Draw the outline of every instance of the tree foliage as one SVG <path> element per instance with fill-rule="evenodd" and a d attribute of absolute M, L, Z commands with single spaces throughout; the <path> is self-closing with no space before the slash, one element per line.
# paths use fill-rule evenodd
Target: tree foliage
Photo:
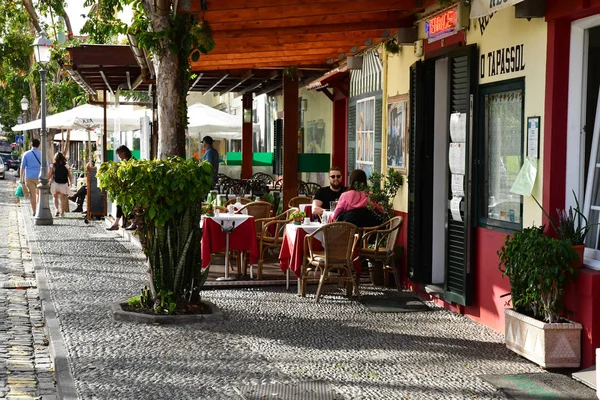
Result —
<path fill-rule="evenodd" d="M 55 43 L 50 63 L 45 67 L 48 71 L 47 92 L 48 111 L 51 113 L 63 111 L 86 101 L 83 90 L 71 79 L 62 66 L 67 58 L 66 45 L 77 45 L 79 41 L 72 41 L 72 34 L 57 17 L 62 16 L 66 17 L 64 0 L 47 0 L 36 4 L 41 15 L 55 22 L 49 26 L 40 26 L 39 17 L 28 0 L 17 1 L 12 0 L 5 3 L 0 8 L 0 74 L 0 122 L 6 129 L 17 124 L 18 117 L 22 114 L 20 102 L 24 95 L 28 99 L 30 108 L 26 120 L 38 119 L 39 101 L 37 93 L 40 81 L 38 67 L 34 62 L 32 44 L 36 35 L 36 26 L 47 31 L 47 36 Z M 58 43 L 63 36 L 71 41 L 65 43 Z"/>

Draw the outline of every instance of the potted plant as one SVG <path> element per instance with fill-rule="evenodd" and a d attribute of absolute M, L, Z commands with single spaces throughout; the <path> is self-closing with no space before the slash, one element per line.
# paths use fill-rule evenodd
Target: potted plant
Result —
<path fill-rule="evenodd" d="M 200 291 L 208 274 L 208 268 L 201 270 L 200 239 L 201 235 L 200 226 L 202 201 L 210 190 L 212 183 L 212 166 L 207 162 L 201 162 L 194 157 L 187 160 L 180 157 L 170 157 L 165 159 L 145 160 L 132 160 L 120 162 L 106 162 L 101 165 L 98 174 L 100 188 L 106 190 L 111 199 L 122 206 L 124 213 L 134 212 L 142 249 L 147 258 L 148 268 L 148 290 L 144 291 L 145 304 L 153 304 L 152 310 L 156 313 L 171 313 L 200 306 Z"/>
<path fill-rule="evenodd" d="M 207 216 L 214 216 L 214 206 L 210 203 L 209 203 L 205 205 L 202 210 L 202 214 L 206 215 Z"/>
<path fill-rule="evenodd" d="M 570 264 L 577 256 L 568 240 L 551 237 L 545 234 L 543 226 L 537 227 L 533 226 L 507 237 L 503 247 L 498 251 L 500 272 L 509 278 L 511 289 L 510 293 L 513 309 L 505 309 L 505 341 L 508 348 L 546 368 L 578 367 L 580 363 L 580 339 L 581 324 L 570 321 L 562 317 L 563 307 L 564 287 L 575 279 L 577 271 Z"/>
<path fill-rule="evenodd" d="M 588 234 L 592 227 L 599 224 L 595 223 L 589 224 L 587 218 L 580 209 L 578 198 L 573 191 L 576 208 L 570 206 L 568 210 L 560 209 L 556 210 L 557 217 L 553 217 L 547 213 L 535 197 L 534 199 L 545 215 L 558 238 L 566 240 L 570 243 L 577 254 L 578 258 L 573 261 L 573 267 L 578 268 L 583 265 L 585 245 L 585 241 Z"/>
<path fill-rule="evenodd" d="M 394 169 L 390 168 L 385 178 L 382 174 L 375 172 L 369 176 L 369 183 L 367 188 L 371 202 L 368 207 L 373 211 L 375 211 L 371 204 L 376 204 L 384 211 L 377 213 L 382 222 L 394 217 L 394 212 L 393 201 L 399 189 L 403 186 L 404 180 L 404 176 Z"/>
<path fill-rule="evenodd" d="M 293 220 L 293 224 L 297 225 L 301 225 L 302 221 L 306 216 L 306 213 L 303 211 L 299 211 L 301 210 L 294 212 L 290 215 Z"/>

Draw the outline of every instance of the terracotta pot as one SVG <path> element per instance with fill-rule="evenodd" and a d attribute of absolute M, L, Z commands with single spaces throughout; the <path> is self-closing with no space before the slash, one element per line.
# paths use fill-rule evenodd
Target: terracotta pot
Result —
<path fill-rule="evenodd" d="M 573 260 L 570 265 L 570 266 L 574 268 L 578 268 L 582 267 L 584 258 L 584 251 L 586 246 L 584 245 L 573 245 L 572 247 L 573 249 L 577 254 L 579 258 L 578 260 Z"/>

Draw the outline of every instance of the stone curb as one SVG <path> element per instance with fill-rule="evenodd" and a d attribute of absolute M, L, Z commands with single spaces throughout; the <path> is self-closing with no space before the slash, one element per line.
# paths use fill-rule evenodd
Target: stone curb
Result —
<path fill-rule="evenodd" d="M 50 288 L 48 286 L 46 274 L 41 258 L 40 250 L 38 246 L 32 226 L 31 219 L 28 212 L 24 212 L 23 214 L 27 234 L 27 238 L 35 271 L 39 296 L 42 307 L 43 315 L 49 338 L 50 353 L 53 358 L 56 382 L 59 398 L 64 400 L 79 399 L 71 369 L 69 362 L 69 358 L 61 331 L 58 317 L 52 300 Z"/>
<path fill-rule="evenodd" d="M 121 306 L 121 302 L 113 302 L 111 305 L 111 312 L 115 320 L 129 322 L 153 324 L 169 324 L 176 325 L 194 323 L 221 321 L 225 319 L 224 313 L 214 304 L 206 300 L 201 301 L 211 309 L 211 314 L 181 315 L 153 315 L 124 311 Z"/>

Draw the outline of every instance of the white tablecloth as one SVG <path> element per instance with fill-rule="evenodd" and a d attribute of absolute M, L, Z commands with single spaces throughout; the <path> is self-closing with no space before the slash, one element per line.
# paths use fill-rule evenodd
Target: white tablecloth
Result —
<path fill-rule="evenodd" d="M 290 239 L 291 243 L 294 243 L 295 241 L 297 229 L 302 229 L 308 234 L 312 233 L 324 225 L 316 222 L 313 222 L 310 224 L 295 225 L 292 223 L 286 225 L 286 235 L 288 235 Z M 322 232 L 319 232 L 315 237 L 323 245 L 324 240 Z"/>
<path fill-rule="evenodd" d="M 217 216 L 209 217 L 205 217 L 212 219 L 216 223 L 226 229 L 228 229 L 232 226 L 234 226 L 233 230 L 244 222 L 252 216 L 241 214 L 224 214 L 222 213 Z M 235 221 L 235 226 L 234 224 Z"/>

